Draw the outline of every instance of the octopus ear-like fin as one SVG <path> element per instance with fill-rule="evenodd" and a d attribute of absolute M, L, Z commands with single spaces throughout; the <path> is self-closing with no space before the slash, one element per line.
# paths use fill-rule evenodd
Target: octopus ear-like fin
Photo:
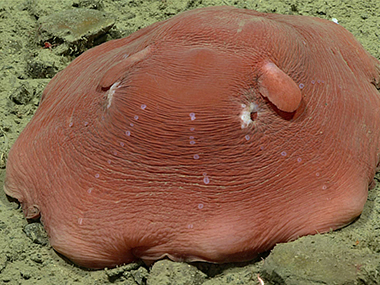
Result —
<path fill-rule="evenodd" d="M 280 110 L 286 112 L 295 112 L 300 105 L 302 99 L 302 95 L 300 89 L 291 77 L 290 77 L 273 63 L 271 62 L 267 62 L 260 68 L 261 74 L 259 77 L 258 82 L 259 90 L 262 96 L 265 97 L 274 105 Z"/>
<path fill-rule="evenodd" d="M 124 57 L 124 58 L 111 66 L 105 73 L 99 83 L 97 89 L 100 91 L 106 91 L 111 88 L 111 86 L 117 82 L 119 82 L 128 75 L 132 66 L 141 61 L 149 55 L 152 51 L 152 47 L 148 46 L 142 50 L 135 53 L 129 56 Z"/>
<path fill-rule="evenodd" d="M 39 217 L 40 217 L 40 211 L 38 206 L 37 205 L 33 205 L 28 207 L 24 209 L 23 209 L 26 219 L 35 219 Z"/>

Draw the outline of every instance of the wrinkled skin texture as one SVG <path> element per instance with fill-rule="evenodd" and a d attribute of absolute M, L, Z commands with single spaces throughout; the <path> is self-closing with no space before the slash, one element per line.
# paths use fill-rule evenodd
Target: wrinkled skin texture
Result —
<path fill-rule="evenodd" d="M 7 194 L 19 200 L 28 219 L 40 217 L 48 233 L 52 247 L 79 265 L 91 268 L 110 267 L 140 259 L 149 262 L 166 256 L 174 260 L 190 261 L 227 262 L 248 260 L 282 242 L 344 226 L 360 215 L 378 162 L 380 126 L 380 100 L 376 86 L 379 81 L 379 63 L 365 51 L 349 32 L 335 23 L 308 17 L 265 14 L 228 7 L 213 7 L 190 11 L 143 29 L 126 38 L 109 42 L 85 52 L 54 78 L 45 90 L 36 114 L 10 150 L 4 189 Z"/>

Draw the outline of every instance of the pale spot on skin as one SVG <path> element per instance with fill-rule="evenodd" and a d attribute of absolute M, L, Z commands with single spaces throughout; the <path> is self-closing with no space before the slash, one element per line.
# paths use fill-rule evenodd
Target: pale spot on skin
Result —
<path fill-rule="evenodd" d="M 259 109 L 258 105 L 254 103 L 250 103 L 248 107 L 246 104 L 241 104 L 242 109 L 243 109 L 241 113 L 240 112 L 241 125 L 241 129 L 245 129 L 246 128 L 253 123 L 253 122 L 251 118 L 251 113 L 256 113 L 260 110 Z"/>
<path fill-rule="evenodd" d="M 107 92 L 107 99 L 108 101 L 107 108 L 111 108 L 110 107 L 112 103 L 113 96 L 120 83 L 121 82 L 115 82 L 110 88 Z"/>

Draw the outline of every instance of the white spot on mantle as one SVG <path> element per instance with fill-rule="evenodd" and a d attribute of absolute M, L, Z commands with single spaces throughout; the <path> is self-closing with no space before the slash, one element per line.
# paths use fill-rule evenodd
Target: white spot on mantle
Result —
<path fill-rule="evenodd" d="M 114 96 L 115 91 L 119 86 L 120 85 L 120 81 L 116 82 L 115 82 L 107 92 L 107 101 L 108 99 L 107 109 L 110 108 L 111 104 L 112 104 L 113 94 Z"/>
<path fill-rule="evenodd" d="M 259 109 L 258 105 L 254 103 L 250 103 L 248 107 L 246 104 L 241 104 L 241 106 L 243 109 L 240 115 L 241 123 L 241 127 L 242 129 L 247 128 L 250 124 L 254 123 L 253 122 L 251 118 L 251 112 L 256 113 L 260 110 Z"/>

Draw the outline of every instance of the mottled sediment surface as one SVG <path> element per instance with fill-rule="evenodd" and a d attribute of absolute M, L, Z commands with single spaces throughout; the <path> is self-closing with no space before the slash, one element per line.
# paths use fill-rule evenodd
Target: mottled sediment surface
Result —
<path fill-rule="evenodd" d="M 255 0 L 249 1 L 183 1 L 159 0 L 155 1 L 69 0 L 2 0 L 0 6 L 0 185 L 4 181 L 6 157 L 10 147 L 32 116 L 37 107 L 41 93 L 51 78 L 82 52 L 93 46 L 109 40 L 126 36 L 141 28 L 189 9 L 217 5 L 229 5 L 261 11 L 297 15 L 310 15 L 330 20 L 335 17 L 340 24 L 352 32 L 368 51 L 379 59 L 380 55 L 380 6 L 379 0 L 367 1 L 354 0 L 348 1 L 295 0 L 283 1 Z M 49 245 L 41 224 L 28 225 L 16 203 L 8 201 L 4 193 L 0 193 L 0 283 L 11 284 L 219 284 L 259 284 L 258 276 L 268 284 L 380 284 L 380 188 L 371 189 L 363 214 L 357 221 L 342 230 L 327 234 L 304 237 L 294 242 L 277 245 L 274 250 L 255 261 L 242 264 L 213 265 L 202 263 L 193 264 L 179 263 L 163 260 L 150 267 L 139 264 L 132 264 L 108 270 L 89 271 L 76 267 L 55 252 Z"/>

